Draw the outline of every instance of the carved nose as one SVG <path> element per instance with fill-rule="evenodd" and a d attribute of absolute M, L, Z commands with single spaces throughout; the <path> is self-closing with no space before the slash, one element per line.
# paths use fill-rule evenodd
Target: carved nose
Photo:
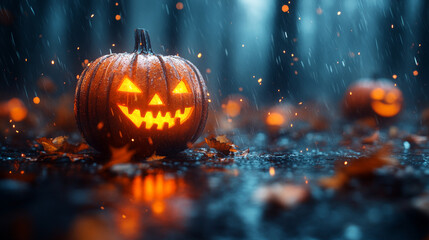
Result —
<path fill-rule="evenodd" d="M 150 105 L 164 105 L 164 104 L 158 94 L 155 94 L 153 98 L 151 100 L 149 104 Z"/>

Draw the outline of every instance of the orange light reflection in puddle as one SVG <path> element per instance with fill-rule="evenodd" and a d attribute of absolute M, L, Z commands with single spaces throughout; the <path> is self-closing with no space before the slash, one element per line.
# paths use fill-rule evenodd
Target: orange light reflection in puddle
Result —
<path fill-rule="evenodd" d="M 153 226 L 171 229 L 181 229 L 183 226 L 184 219 L 190 211 L 190 195 L 188 186 L 183 178 L 173 174 L 167 174 L 162 171 L 149 171 L 148 175 L 137 176 L 132 179 L 119 177 L 119 182 L 128 189 L 124 197 L 125 201 L 121 201 L 117 206 L 115 202 L 112 207 L 106 207 L 103 211 L 114 209 L 114 220 L 118 233 L 126 239 L 140 239 L 145 236 L 145 231 Z"/>
<path fill-rule="evenodd" d="M 158 173 L 152 174 L 142 177 L 138 176 L 132 180 L 132 193 L 134 201 L 138 203 L 145 203 L 150 205 L 153 213 L 157 214 L 161 214 L 165 212 L 167 206 L 165 201 L 171 197 L 180 195 L 180 191 L 185 187 L 185 181 L 181 178 L 175 178 L 167 176 L 162 172 Z"/>

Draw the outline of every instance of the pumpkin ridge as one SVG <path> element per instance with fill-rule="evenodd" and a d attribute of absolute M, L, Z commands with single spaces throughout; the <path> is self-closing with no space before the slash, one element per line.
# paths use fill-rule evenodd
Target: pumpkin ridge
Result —
<path fill-rule="evenodd" d="M 120 58 L 118 56 L 117 58 L 110 62 L 107 67 L 106 67 L 102 76 L 99 80 L 97 87 L 96 86 L 95 90 L 99 91 L 98 90 L 102 84 L 106 76 L 106 74 L 110 69 L 111 67 L 117 63 Z M 98 105 L 99 94 L 97 94 L 94 101 L 95 110 L 93 111 L 94 117 L 95 118 L 91 118 L 91 120 L 95 120 L 94 125 L 95 127 L 100 122 L 100 118 L 98 112 L 97 113 Z M 100 129 L 96 128 L 90 128 L 90 132 L 95 136 L 94 131 L 100 131 Z M 95 143 L 94 145 L 96 145 Z M 116 54 L 115 55 L 116 57 Z"/>
<path fill-rule="evenodd" d="M 80 103 L 80 89 L 83 81 L 82 81 L 84 77 L 85 77 L 88 70 L 88 68 L 85 68 L 80 77 L 76 87 L 75 94 L 74 108 L 75 118 L 77 123 L 78 129 L 82 130 L 81 126 L 80 117 L 80 111 L 78 111 L 78 106 Z"/>
<path fill-rule="evenodd" d="M 200 122 L 198 119 L 196 112 L 194 115 L 194 122 L 199 123 L 195 126 L 197 126 L 192 134 L 190 134 L 191 138 L 191 142 L 194 142 L 194 137 L 196 133 L 197 135 L 198 129 L 198 125 L 199 127 Z M 184 62 L 183 60 L 185 59 L 179 58 L 176 59 L 179 60 L 180 64 L 184 65 L 185 67 L 189 69 L 189 67 L 185 60 Z M 194 92 L 193 96 L 194 100 L 194 105 L 197 105 L 199 101 L 198 100 L 196 95 Z M 191 68 L 187 73 L 189 77 L 189 79 L 194 79 L 194 78 L 190 72 L 195 70 Z M 197 74 L 195 72 L 196 79 L 195 79 L 198 84 L 200 84 Z M 200 94 L 203 95 L 203 94 L 200 89 Z M 203 110 L 203 108 L 201 108 L 201 113 Z M 197 115 L 200 116 L 200 114 Z"/>
<path fill-rule="evenodd" d="M 88 69 L 92 70 L 91 74 L 90 75 L 88 79 L 87 74 L 85 74 L 85 79 L 82 79 L 81 87 L 82 89 L 82 85 L 84 86 L 83 82 L 84 80 L 89 81 L 88 86 L 89 86 L 88 89 L 86 99 L 87 100 L 89 93 L 90 89 L 89 89 L 92 82 L 92 78 L 94 77 L 94 73 L 96 73 L 98 69 L 98 68 L 105 59 L 111 56 L 112 55 L 107 55 L 97 59 L 98 61 L 95 66 L 92 63 L 89 67 L 88 65 Z M 81 125 L 84 138 L 89 142 L 89 137 L 86 131 L 83 130 L 83 128 L 87 128 L 87 126 L 85 125 Z M 86 105 L 85 114 L 88 115 L 88 101 L 81 103 Z M 83 97 L 80 93 L 79 96 L 79 104 L 78 108 L 81 109 L 80 105 L 82 100 L 81 98 Z M 79 114 L 80 123 L 83 120 L 82 114 Z M 78 111 L 81 112 L 81 111 L 82 110 Z"/>
<path fill-rule="evenodd" d="M 98 62 L 97 65 L 96 64 L 93 71 L 91 74 L 87 88 L 88 89 L 86 95 L 86 115 L 86 122 L 89 124 L 91 121 L 89 107 L 90 107 L 89 105 L 90 101 L 89 101 L 92 83 L 93 83 L 93 80 L 96 75 L 101 64 L 107 59 L 113 56 L 114 55 L 107 55 Z M 91 131 L 91 127 L 90 126 L 86 126 L 90 129 L 88 130 Z M 91 141 L 88 139 L 93 137 L 90 137 L 86 140 Z M 91 135 L 91 136 L 93 135 L 89 134 L 87 135 Z M 91 140 L 92 142 L 92 139 Z"/>
<path fill-rule="evenodd" d="M 107 133 L 109 134 L 111 133 L 110 122 L 109 113 L 110 115 L 110 106 L 109 108 L 110 96 L 111 86 L 113 82 L 113 78 L 114 78 L 116 72 L 114 70 L 113 72 L 109 79 L 108 78 L 108 83 L 106 91 L 106 105 L 105 103 L 106 109 L 106 117 L 105 115 L 106 122 L 105 126 L 106 124 Z M 120 63 L 124 56 L 124 54 L 120 54 L 118 58 L 118 62 Z"/>
<path fill-rule="evenodd" d="M 168 92 L 167 97 L 167 105 L 169 105 L 171 100 L 170 95 L 170 90 L 168 81 L 167 77 L 166 72 L 165 62 L 164 61 L 160 55 L 155 55 L 158 59 L 161 65 L 162 73 L 164 79 L 166 84 L 167 94 Z"/>
<path fill-rule="evenodd" d="M 184 59 L 187 64 L 189 65 L 196 75 L 199 83 L 200 89 L 202 96 L 202 115 L 205 117 L 201 118 L 200 123 L 196 132 L 192 139 L 193 142 L 195 142 L 199 136 L 201 132 L 202 132 L 207 120 L 208 109 L 208 105 L 206 97 L 207 91 L 207 89 L 203 86 L 203 82 L 204 80 L 196 68 L 192 63 L 185 59 Z"/>

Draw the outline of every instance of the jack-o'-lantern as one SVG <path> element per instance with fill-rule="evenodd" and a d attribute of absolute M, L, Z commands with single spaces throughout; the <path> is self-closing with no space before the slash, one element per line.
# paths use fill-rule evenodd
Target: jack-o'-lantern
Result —
<path fill-rule="evenodd" d="M 100 57 L 88 66 L 81 75 L 77 87 L 75 97 L 75 113 L 78 125 L 88 143 L 95 148 L 101 151 L 107 151 L 109 146 L 120 147 L 127 145 L 140 155 L 147 156 L 155 153 L 159 155 L 173 154 L 185 149 L 188 143 L 194 142 L 199 136 L 204 128 L 208 111 L 208 101 L 206 85 L 200 73 L 192 63 L 178 56 L 166 56 L 156 55 L 152 52 L 148 32 L 138 28 L 135 32 L 135 47 L 133 53 L 112 54 Z"/>
<path fill-rule="evenodd" d="M 375 117 L 378 119 L 387 119 L 392 118 L 398 115 L 402 109 L 403 105 L 403 96 L 401 90 L 391 82 L 387 80 L 361 80 L 349 87 L 345 95 L 343 103 L 344 114 L 349 117 L 356 118 Z"/>

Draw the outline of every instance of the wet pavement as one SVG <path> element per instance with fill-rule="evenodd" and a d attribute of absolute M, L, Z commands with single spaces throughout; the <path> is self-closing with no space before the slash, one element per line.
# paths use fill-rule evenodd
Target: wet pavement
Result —
<path fill-rule="evenodd" d="M 428 143 L 415 147 L 399 139 L 389 140 L 394 147 L 392 156 L 399 160 L 401 166 L 395 168 L 387 167 L 377 170 L 371 178 L 353 180 L 347 187 L 340 190 L 327 189 L 320 186 L 319 178 L 335 174 L 335 164 L 365 156 L 379 148 L 388 138 L 387 130 L 380 133 L 380 143 L 365 145 L 354 143 L 343 145 L 341 134 L 329 132 L 307 134 L 297 141 L 286 135 L 271 144 L 264 133 L 252 135 L 236 134 L 230 138 L 243 150 L 249 148 L 248 154 L 227 157 L 207 156 L 204 149 L 192 149 L 173 157 L 150 162 L 142 160 L 131 163 L 116 165 L 105 171 L 101 170 L 106 158 L 90 150 L 84 159 L 72 162 L 68 157 L 40 160 L 37 148 L 22 150 L 3 145 L 0 160 L 0 232 L 4 239 L 216 239 L 426 239 L 429 235 L 429 214 L 415 204 L 429 189 L 429 147 Z M 285 207 L 257 200 L 258 189 L 278 183 L 298 186 L 309 190 L 309 197 L 293 206 Z"/>

